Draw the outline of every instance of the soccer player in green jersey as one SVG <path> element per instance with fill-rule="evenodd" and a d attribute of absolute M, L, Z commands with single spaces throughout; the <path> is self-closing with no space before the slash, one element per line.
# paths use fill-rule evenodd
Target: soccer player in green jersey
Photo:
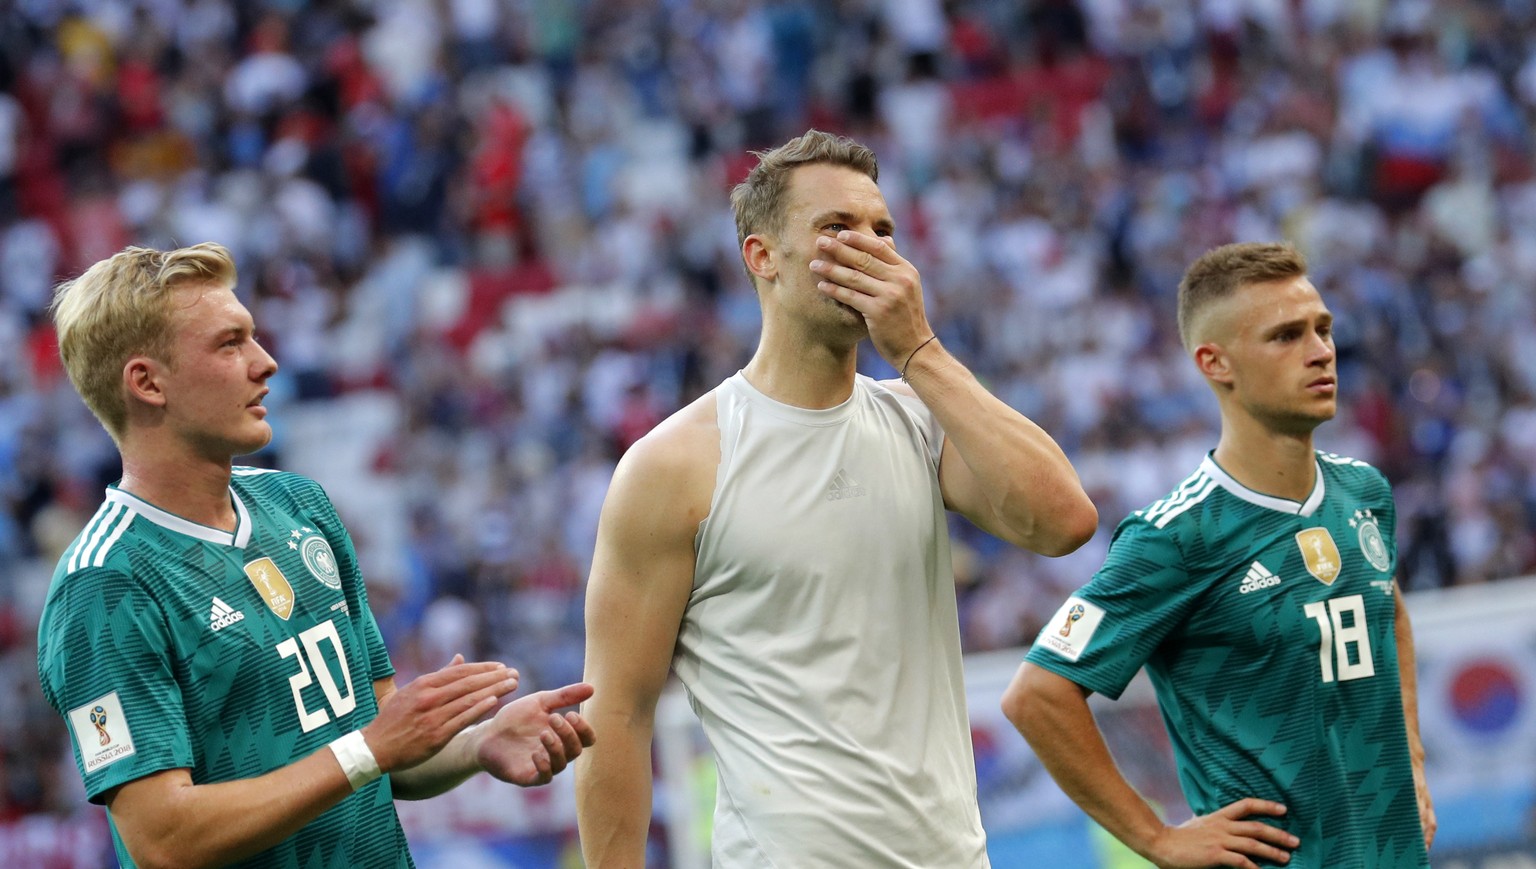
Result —
<path fill-rule="evenodd" d="M 168 252 L 129 247 L 60 286 L 54 305 L 62 356 L 72 382 L 120 447 L 124 476 L 58 564 L 39 629 L 39 672 L 45 696 L 66 720 L 89 800 L 106 804 L 119 859 L 125 866 L 410 867 L 412 863 L 392 800 L 440 794 L 480 770 L 521 785 L 545 784 L 594 739 L 581 715 L 555 711 L 590 697 L 591 686 L 578 684 L 519 698 L 480 723 L 517 684 L 517 672 L 495 662 L 454 662 L 399 688 L 371 611 L 350 538 L 320 486 L 298 475 L 233 466 L 232 458 L 262 448 L 272 437 L 262 402 L 277 364 L 256 340 L 252 318 L 234 294 L 235 264 L 221 245 L 203 244 Z"/>
<path fill-rule="evenodd" d="M 1395 581 L 1394 504 L 1386 478 L 1366 463 L 1313 450 L 1313 431 L 1336 414 L 1336 384 L 1332 316 L 1306 275 L 1305 259 L 1287 244 L 1236 244 L 1213 249 L 1193 263 L 1179 286 L 1178 323 L 1183 343 L 1218 398 L 1223 422 L 1218 446 L 1171 495 L 1126 518 L 1117 529 L 1104 565 L 1047 623 L 1003 699 L 1003 708 L 1066 793 L 1103 827 L 1159 867 L 1284 866 L 1318 869 L 1424 869 L 1436 822 L 1422 771 L 1411 632 Z M 1145 664 L 1173 744 L 1182 788 L 1197 817 L 1179 826 L 1166 825 L 1119 773 L 1085 701 L 1091 691 L 1115 698 Z"/>

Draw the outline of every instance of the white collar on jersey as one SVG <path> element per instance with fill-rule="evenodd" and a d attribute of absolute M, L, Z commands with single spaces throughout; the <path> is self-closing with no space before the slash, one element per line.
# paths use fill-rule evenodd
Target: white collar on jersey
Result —
<path fill-rule="evenodd" d="M 229 493 L 237 514 L 237 524 L 233 533 L 224 531 L 197 523 L 163 510 L 132 494 L 115 487 L 108 487 L 105 500 L 123 504 L 150 521 L 167 529 L 214 544 L 243 548 L 248 544 L 251 534 L 251 521 L 247 508 L 236 492 L 231 488 Z"/>
<path fill-rule="evenodd" d="M 1201 463 L 1201 470 L 1234 496 L 1258 506 L 1293 515 L 1311 516 L 1322 503 L 1325 491 L 1323 470 L 1314 458 L 1315 482 L 1313 490 L 1303 502 L 1278 497 L 1261 493 L 1248 488 L 1236 480 L 1216 463 L 1212 454 L 1207 454 Z"/>

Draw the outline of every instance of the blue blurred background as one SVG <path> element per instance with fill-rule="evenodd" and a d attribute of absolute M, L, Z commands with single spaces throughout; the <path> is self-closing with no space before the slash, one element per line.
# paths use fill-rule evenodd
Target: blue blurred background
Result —
<path fill-rule="evenodd" d="M 327 486 L 357 540 L 380 624 L 404 679 L 442 664 L 455 652 L 513 663 L 531 690 L 580 678 L 583 593 L 598 509 L 616 457 L 660 419 L 738 369 L 754 347 L 759 314 L 738 258 L 726 194 L 762 150 L 814 126 L 849 134 L 876 148 L 901 251 L 922 269 L 930 314 L 946 344 L 999 395 L 1051 431 L 1073 459 L 1106 525 L 1078 554 L 1051 561 L 1014 550 L 957 521 L 954 528 L 964 641 L 982 673 L 1008 673 L 1020 647 L 1100 561 L 1114 522 L 1169 490 L 1215 441 L 1215 406 L 1174 336 L 1174 288 L 1185 264 L 1208 247 L 1233 240 L 1294 239 L 1336 316 L 1344 404 L 1319 444 L 1379 465 L 1397 486 L 1401 574 L 1416 613 L 1445 613 L 1443 669 L 1426 672 L 1426 738 L 1451 768 L 1502 775 L 1462 816 L 1494 822 L 1463 828 L 1447 795 L 1449 867 L 1531 850 L 1536 624 L 1524 575 L 1536 564 L 1536 4 L 1529 0 L 781 0 L 0 0 L 0 671 L 0 855 L 9 865 L 94 867 L 106 863 L 102 812 L 84 805 L 63 727 L 35 687 L 35 622 L 54 562 L 119 473 L 114 448 L 63 379 L 46 310 L 52 285 L 130 243 L 169 247 L 215 239 L 238 256 L 241 294 L 281 367 L 268 402 L 278 437 L 254 462 L 308 473 Z M 424 866 L 577 866 L 568 775 L 539 792 L 479 785 L 403 811 Z M 983 792 L 995 845 L 1036 827 L 1035 857 L 1080 853 L 1091 838 L 1070 811 L 1042 827 L 1029 799 L 1053 800 L 1017 737 L 973 684 Z M 1143 703 L 1121 707 L 1129 763 L 1157 754 L 1162 725 Z M 660 821 L 694 813 L 681 789 L 659 800 L 655 863 L 677 863 L 687 846 Z M 1467 658 L 1465 642 L 1497 635 L 1503 646 Z M 871 354 L 867 373 L 892 374 Z"/>

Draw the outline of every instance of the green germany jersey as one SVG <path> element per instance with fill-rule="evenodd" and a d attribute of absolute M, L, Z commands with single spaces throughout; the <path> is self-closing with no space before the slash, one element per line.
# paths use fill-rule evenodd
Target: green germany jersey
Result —
<path fill-rule="evenodd" d="M 107 490 L 105 502 L 63 556 L 54 575 L 39 627 L 39 672 L 44 695 L 65 719 L 89 799 L 101 803 L 107 790 L 158 771 L 185 767 L 197 785 L 243 779 L 265 774 L 322 749 L 331 741 L 370 722 L 378 714 L 373 682 L 394 672 L 371 612 L 349 536 L 319 484 L 298 475 L 236 467 L 229 488 L 238 524 L 232 534 L 182 519 L 114 487 Z M 284 842 L 238 865 L 281 869 L 340 869 L 412 866 L 386 775 L 350 796 Z M 134 865 L 113 827 L 118 856 L 125 867 Z"/>
<path fill-rule="evenodd" d="M 1318 452 L 1315 489 L 1302 504 L 1243 488 L 1208 456 L 1197 471 L 1167 497 L 1125 519 L 1117 530 L 1103 568 L 1046 625 L 1026 659 L 1094 691 L 1116 698 L 1144 664 L 1154 686 L 1172 743 L 1184 794 L 1195 814 L 1207 814 L 1246 796 L 1284 802 L 1289 813 L 1273 822 L 1301 839 L 1289 869 L 1418 869 L 1429 866 L 1421 832 L 1400 691 L 1395 634 L 1395 512 L 1389 485 L 1379 472 L 1362 462 Z"/>

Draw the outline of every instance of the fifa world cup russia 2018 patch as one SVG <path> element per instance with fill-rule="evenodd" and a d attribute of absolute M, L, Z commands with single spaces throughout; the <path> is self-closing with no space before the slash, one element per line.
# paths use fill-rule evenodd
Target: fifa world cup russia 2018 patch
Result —
<path fill-rule="evenodd" d="M 1085 650 L 1105 614 L 1103 609 L 1074 595 L 1067 600 L 1042 630 L 1035 643 L 1070 661 L 1076 662 Z"/>
<path fill-rule="evenodd" d="M 113 691 L 82 706 L 69 710 L 68 719 L 77 741 L 82 765 L 86 774 L 95 772 L 110 764 L 134 754 L 135 749 L 130 729 L 117 692 Z"/>

